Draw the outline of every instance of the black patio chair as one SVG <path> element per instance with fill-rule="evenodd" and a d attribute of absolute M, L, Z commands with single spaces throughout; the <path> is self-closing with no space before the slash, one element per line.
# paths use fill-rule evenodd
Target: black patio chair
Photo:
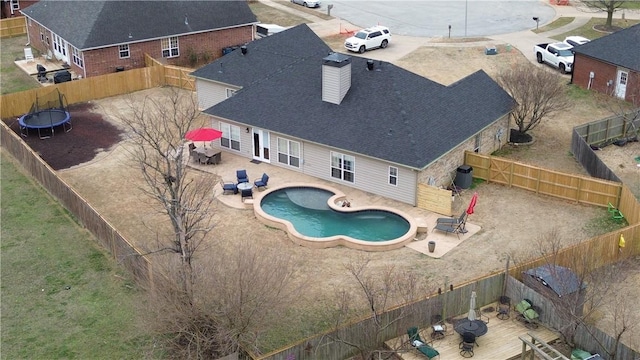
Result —
<path fill-rule="evenodd" d="M 473 333 L 469 332 L 464 332 L 462 335 L 462 340 L 459 345 L 460 351 L 460 355 L 466 358 L 474 357 L 474 347 L 476 344 L 476 337 Z"/>
<path fill-rule="evenodd" d="M 497 318 L 501 320 L 506 320 L 510 318 L 510 311 L 511 307 L 510 303 L 511 299 L 509 297 L 505 296 L 500 296 L 499 301 L 497 308 Z"/>
<path fill-rule="evenodd" d="M 242 189 L 241 192 L 241 197 L 244 202 L 244 199 L 249 198 L 253 199 L 252 189 Z"/>

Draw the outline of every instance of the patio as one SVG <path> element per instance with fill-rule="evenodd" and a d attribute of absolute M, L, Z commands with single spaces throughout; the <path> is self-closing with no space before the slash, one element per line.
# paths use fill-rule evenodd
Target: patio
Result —
<path fill-rule="evenodd" d="M 510 318 L 506 320 L 500 320 L 495 317 L 496 311 L 486 312 L 481 310 L 483 321 L 488 316 L 489 320 L 487 324 L 488 332 L 484 335 L 477 338 L 477 344 L 474 348 L 474 359 L 499 359 L 504 360 L 519 357 L 522 351 L 522 342 L 519 337 L 532 341 L 530 334 L 547 343 L 557 340 L 559 336 L 554 332 L 542 326 L 535 329 L 528 329 L 516 319 L 513 310 Z M 447 323 L 447 329 L 446 336 L 440 340 L 435 340 L 430 345 L 438 351 L 441 359 L 452 359 L 463 358 L 460 354 L 459 344 L 461 340 L 461 336 L 453 330 L 453 324 Z M 409 351 L 399 352 L 398 356 L 404 360 L 425 360 L 426 357 L 414 349 L 409 348 L 407 335 L 402 336 L 385 342 L 386 346 L 391 349 L 398 349 L 404 343 L 403 349 L 411 349 Z M 420 337 L 426 341 L 431 338 L 431 328 L 424 328 L 420 330 Z M 455 318 L 461 319 L 467 316 L 465 314 Z"/>
<path fill-rule="evenodd" d="M 267 173 L 270 178 L 269 183 L 270 187 L 296 183 L 320 184 L 331 187 L 345 193 L 352 207 L 369 206 L 389 207 L 402 211 L 411 216 L 422 230 L 419 230 L 418 239 L 405 246 L 433 258 L 439 258 L 481 230 L 480 226 L 467 222 L 466 226 L 467 232 L 459 235 L 433 231 L 436 221 L 441 215 L 416 207 L 339 184 L 323 180 L 297 172 L 263 162 L 257 162 L 222 150 L 221 162 L 217 165 L 202 164 L 189 160 L 189 166 L 200 171 L 215 174 L 223 180 L 236 182 L 236 170 L 245 169 L 251 183 L 261 177 L 263 173 Z M 232 195 L 224 195 L 220 183 L 216 181 L 214 191 L 219 201 L 227 206 L 238 209 L 253 209 L 253 202 L 258 200 L 264 189 L 253 189 L 255 200 L 247 199 L 243 202 L 240 194 Z M 461 209 L 466 206 L 468 201 L 460 197 L 455 200 Z M 428 252 L 428 241 L 436 241 L 435 252 Z M 471 196 L 471 191 L 466 191 L 467 195 Z"/>
<path fill-rule="evenodd" d="M 38 75 L 37 64 L 42 65 L 46 69 L 47 73 L 47 78 L 49 81 L 39 83 L 43 86 L 53 85 L 53 76 L 57 71 L 64 70 L 68 68 L 64 62 L 56 60 L 55 58 L 49 59 L 44 56 L 40 56 L 30 60 L 17 60 L 14 62 L 19 68 L 30 76 L 37 80 L 37 73 Z M 77 79 L 78 76 L 73 71 L 69 70 L 71 73 L 73 79 Z"/>

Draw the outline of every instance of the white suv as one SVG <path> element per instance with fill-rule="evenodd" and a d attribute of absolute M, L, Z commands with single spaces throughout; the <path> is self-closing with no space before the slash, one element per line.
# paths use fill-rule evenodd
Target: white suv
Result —
<path fill-rule="evenodd" d="M 386 48 L 391 40 L 391 35 L 389 30 L 387 27 L 379 26 L 374 26 L 374 27 L 363 29 L 359 31 L 353 36 L 345 40 L 344 47 L 349 50 L 355 52 L 363 53 L 368 50 L 375 48 Z"/>

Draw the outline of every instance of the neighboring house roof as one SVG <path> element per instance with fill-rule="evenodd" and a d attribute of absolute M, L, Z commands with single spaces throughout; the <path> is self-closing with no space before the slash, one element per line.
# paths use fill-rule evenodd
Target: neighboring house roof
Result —
<path fill-rule="evenodd" d="M 640 71 L 640 46 L 637 45 L 640 43 L 640 24 L 638 24 L 591 41 L 591 42 L 578 46 L 573 49 L 575 53 L 584 55 L 619 66 L 625 67 L 632 70 Z"/>
<path fill-rule="evenodd" d="M 257 20 L 245 1 L 73 1 L 43 0 L 23 10 L 23 14 L 41 24 L 81 50 L 110 46 L 116 44 L 137 42 L 152 39 L 213 30 L 255 23 Z"/>
<path fill-rule="evenodd" d="M 581 287 L 585 289 L 586 285 L 582 283 L 576 274 L 571 269 L 556 265 L 547 264 L 533 269 L 526 270 L 525 273 L 537 279 L 544 285 L 551 289 L 560 297 L 577 292 Z"/>
<path fill-rule="evenodd" d="M 194 72 L 195 77 L 243 86 L 234 96 L 205 110 L 205 113 L 317 143 L 415 168 L 422 169 L 509 112 L 514 104 L 514 100 L 483 71 L 479 71 L 449 86 L 442 85 L 386 62 L 374 61 L 374 71 L 367 70 L 367 58 L 352 57 L 351 87 L 339 106 L 322 100 L 322 61 L 331 50 L 304 24 L 248 44 L 246 56 L 237 50 Z"/>

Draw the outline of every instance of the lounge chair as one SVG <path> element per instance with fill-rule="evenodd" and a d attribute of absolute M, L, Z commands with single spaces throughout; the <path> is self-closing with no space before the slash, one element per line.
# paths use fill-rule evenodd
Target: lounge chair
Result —
<path fill-rule="evenodd" d="M 412 327 L 407 330 L 407 332 L 409 339 L 410 344 L 429 359 L 432 359 L 439 356 L 439 352 L 435 349 L 426 343 L 421 338 L 417 327 Z"/>
<path fill-rule="evenodd" d="M 464 223 L 467 214 L 464 210 L 461 215 L 457 218 L 447 217 L 438 218 L 436 223 L 439 224 L 457 224 Z"/>
<path fill-rule="evenodd" d="M 232 182 L 221 180 L 220 179 L 220 184 L 223 190 L 223 194 L 226 194 L 230 192 L 234 194 L 236 194 L 238 193 L 238 189 L 236 184 Z"/>
<path fill-rule="evenodd" d="M 262 188 L 260 187 L 266 188 L 268 183 L 269 177 L 266 173 L 263 173 L 262 177 L 260 179 L 256 179 L 254 182 L 255 187 L 258 188 Z"/>
<path fill-rule="evenodd" d="M 246 174 L 246 170 L 238 170 L 236 171 L 237 177 L 237 181 L 238 183 L 249 182 L 247 172 Z"/>
<path fill-rule="evenodd" d="M 448 233 L 453 233 L 457 235 L 457 236 L 459 240 L 459 235 L 460 233 L 464 233 L 466 232 L 465 228 L 464 230 L 465 222 L 461 222 L 463 223 L 444 223 L 436 224 L 436 225 L 433 230 L 437 230 L 442 231 Z"/>
<path fill-rule="evenodd" d="M 523 300 L 515 306 L 518 313 L 517 320 L 524 323 L 527 328 L 534 329 L 538 327 L 537 323 L 539 318 L 540 308 L 533 306 L 528 300 Z"/>

